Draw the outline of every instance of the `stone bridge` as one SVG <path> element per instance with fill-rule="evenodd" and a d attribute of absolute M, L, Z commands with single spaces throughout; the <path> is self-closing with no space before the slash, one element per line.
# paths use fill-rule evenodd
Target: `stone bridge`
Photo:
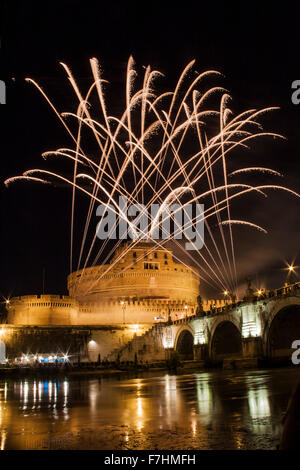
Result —
<path fill-rule="evenodd" d="M 106 359 L 123 361 L 130 360 L 141 360 L 151 362 L 168 358 L 172 351 L 177 351 L 184 360 L 192 359 L 213 361 L 218 362 L 227 359 L 263 358 L 267 359 L 290 358 L 293 351 L 291 347 L 294 340 L 300 339 L 300 282 L 276 290 L 260 296 L 253 296 L 246 300 L 215 309 L 179 320 L 154 325 L 151 330 L 141 336 L 136 337 L 126 345 L 110 354 Z"/>

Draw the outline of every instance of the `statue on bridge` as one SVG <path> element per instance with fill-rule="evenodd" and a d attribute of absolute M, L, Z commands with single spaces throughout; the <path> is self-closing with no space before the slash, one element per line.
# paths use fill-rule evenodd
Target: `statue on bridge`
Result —
<path fill-rule="evenodd" d="M 197 300 L 196 315 L 199 316 L 203 316 L 204 314 L 202 299 L 201 295 L 198 295 Z"/>
<path fill-rule="evenodd" d="M 247 285 L 246 294 L 244 298 L 244 300 L 253 300 L 255 296 L 254 291 L 254 290 L 251 285 L 251 281 L 252 281 L 250 277 L 246 278 Z"/>

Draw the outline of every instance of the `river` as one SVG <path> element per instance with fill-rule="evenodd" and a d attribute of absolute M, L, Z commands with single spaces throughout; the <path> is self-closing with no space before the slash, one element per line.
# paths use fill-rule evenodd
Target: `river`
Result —
<path fill-rule="evenodd" d="M 281 431 L 281 420 L 293 388 L 300 380 L 300 371 L 297 367 L 282 369 L 230 371 L 212 370 L 187 374 L 146 373 L 135 376 L 122 376 L 106 378 L 71 378 L 46 380 L 42 379 L 0 380 L 0 449 L 9 449 L 152 449 L 276 449 Z"/>

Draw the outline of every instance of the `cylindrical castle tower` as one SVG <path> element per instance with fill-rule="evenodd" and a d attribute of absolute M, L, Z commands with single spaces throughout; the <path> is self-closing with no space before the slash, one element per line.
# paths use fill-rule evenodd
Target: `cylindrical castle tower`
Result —
<path fill-rule="evenodd" d="M 68 277 L 68 285 L 69 295 L 78 301 L 80 306 L 78 318 L 78 322 L 97 324 L 128 323 L 151 323 L 160 318 L 166 319 L 169 311 L 179 318 L 195 311 L 199 289 L 200 279 L 196 269 L 173 261 L 172 251 L 161 248 L 151 242 L 140 242 L 132 247 L 132 244 L 126 243 L 117 249 L 109 264 L 95 266 L 71 273 Z"/>

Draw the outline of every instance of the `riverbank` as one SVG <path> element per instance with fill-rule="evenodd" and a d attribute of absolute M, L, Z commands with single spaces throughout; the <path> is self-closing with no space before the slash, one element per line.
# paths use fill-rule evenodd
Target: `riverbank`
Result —
<path fill-rule="evenodd" d="M 84 364 L 64 365 L 58 366 L 54 365 L 32 366 L 20 366 L 0 367 L 0 378 L 12 377 L 13 378 L 42 377 L 49 376 L 53 377 L 58 376 L 71 376 L 82 377 L 93 376 L 108 377 L 112 376 L 125 375 L 129 373 L 150 372 L 160 372 L 175 371 L 180 373 L 185 372 L 202 371 L 205 367 L 204 361 L 183 361 L 175 367 L 171 367 L 167 362 L 162 361 L 151 364 L 139 364 L 129 363 L 131 364 L 94 365 Z"/>
<path fill-rule="evenodd" d="M 259 360 L 247 359 L 239 360 L 230 358 L 225 360 L 216 362 L 198 361 L 192 360 L 186 361 L 182 361 L 178 364 L 172 366 L 168 363 L 163 361 L 151 364 L 133 364 L 135 363 L 116 365 L 117 364 L 107 365 L 72 364 L 58 366 L 54 365 L 32 366 L 8 366 L 0 367 L 0 378 L 23 378 L 46 377 L 96 377 L 109 377 L 122 376 L 129 373 L 152 372 L 166 372 L 187 373 L 200 372 L 217 369 L 230 370 L 265 369 L 295 367 L 288 361 L 281 361 Z"/>

